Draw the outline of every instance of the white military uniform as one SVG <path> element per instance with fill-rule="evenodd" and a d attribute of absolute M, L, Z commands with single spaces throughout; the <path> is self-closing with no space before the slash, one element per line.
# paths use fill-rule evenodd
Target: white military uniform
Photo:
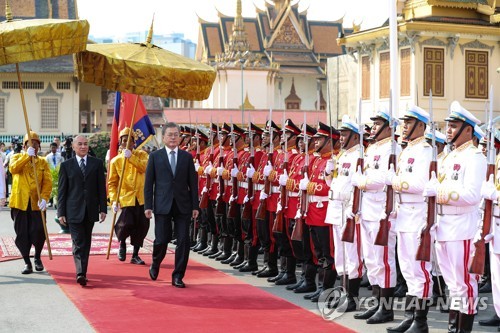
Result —
<path fill-rule="evenodd" d="M 437 200 L 438 223 L 436 231 L 436 251 L 439 266 L 448 287 L 450 295 L 450 309 L 469 315 L 476 314 L 476 308 L 474 302 L 478 294 L 478 275 L 467 272 L 474 249 L 473 239 L 478 229 L 478 221 L 480 220 L 479 205 L 481 198 L 480 192 L 482 183 L 486 174 L 486 160 L 483 154 L 473 145 L 472 141 L 468 141 L 448 154 L 444 159 L 440 168 L 440 184 L 437 189 Z"/>
<path fill-rule="evenodd" d="M 500 204 L 497 198 L 497 201 L 493 208 L 493 213 L 494 217 L 491 226 L 491 234 L 494 236 L 489 245 L 490 253 L 490 266 L 492 285 L 493 302 L 497 316 L 500 316 Z M 498 155 L 496 161 L 496 183 L 497 191 L 500 190 L 500 155 Z"/>
<path fill-rule="evenodd" d="M 359 156 L 359 144 L 341 153 L 336 165 L 337 176 L 331 180 L 330 187 L 328 208 L 325 223 L 332 224 L 335 249 L 334 255 L 336 268 L 339 275 L 347 274 L 350 279 L 361 278 L 363 274 L 363 268 L 361 250 L 361 235 L 360 224 L 356 222 L 355 234 L 353 243 L 345 242 L 341 241 L 346 219 L 345 214 L 352 211 L 352 203 L 353 186 L 351 183 L 351 177 L 356 171 L 356 167 Z"/>
<path fill-rule="evenodd" d="M 386 197 L 386 190 L 385 180 L 388 170 L 388 163 L 392 148 L 391 139 L 390 137 L 374 143 L 366 149 L 364 161 L 365 164 L 363 184 L 359 184 L 361 189 L 363 189 L 362 199 L 361 220 L 361 230 L 362 250 L 367 270 L 367 275 L 371 285 L 377 285 L 383 288 L 391 288 L 395 287 L 397 277 L 395 255 L 396 234 L 395 229 L 391 227 L 389 233 L 388 246 L 382 246 L 374 244 L 379 229 L 380 221 L 385 215 Z M 401 149 L 398 144 L 396 148 L 396 156 L 400 154 Z"/>
<path fill-rule="evenodd" d="M 431 272 L 432 266 L 431 262 L 417 261 L 415 255 L 418 249 L 421 229 L 426 225 L 427 211 L 428 207 L 422 194 L 425 186 L 429 180 L 429 168 L 432 157 L 432 147 L 426 141 L 424 136 L 409 142 L 407 147 L 403 150 L 399 158 L 396 175 L 391 182 L 396 193 L 397 211 L 397 216 L 394 224 L 397 235 L 398 262 L 402 273 L 406 281 L 408 288 L 407 294 L 418 297 L 420 299 L 432 297 L 432 281 Z"/>

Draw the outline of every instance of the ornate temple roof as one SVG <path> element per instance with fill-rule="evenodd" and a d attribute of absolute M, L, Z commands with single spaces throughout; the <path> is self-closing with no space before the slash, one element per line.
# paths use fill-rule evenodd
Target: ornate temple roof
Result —
<path fill-rule="evenodd" d="M 76 19 L 77 7 L 77 0 L 40 1 L 38 0 L 13 0 L 9 1 L 15 19 L 53 18 L 66 19 Z M 0 21 L 5 21 L 5 0 L 0 0 Z"/>

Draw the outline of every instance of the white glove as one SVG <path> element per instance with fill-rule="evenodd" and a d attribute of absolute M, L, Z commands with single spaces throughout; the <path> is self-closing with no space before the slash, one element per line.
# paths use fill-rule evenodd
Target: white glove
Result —
<path fill-rule="evenodd" d="M 207 192 L 208 192 L 208 188 L 205 186 L 204 186 L 201 192 L 201 194 L 203 194 Z"/>
<path fill-rule="evenodd" d="M 255 170 L 252 164 L 249 164 L 249 165 L 246 172 L 246 177 L 248 178 L 252 178 L 255 172 Z"/>
<path fill-rule="evenodd" d="M 199 163 L 198 159 L 196 159 L 194 165 L 196 171 L 198 171 L 200 167 L 200 163 Z"/>
<path fill-rule="evenodd" d="M 326 164 L 325 171 L 326 174 L 329 175 L 335 170 L 336 164 L 336 160 L 334 159 L 329 159 Z"/>
<path fill-rule="evenodd" d="M 277 206 L 277 211 L 280 212 L 282 211 L 282 206 L 280 201 L 278 201 Z"/>
<path fill-rule="evenodd" d="M 243 202 L 243 204 L 246 204 L 249 200 L 249 199 L 248 195 L 245 195 Z"/>
<path fill-rule="evenodd" d="M 267 165 L 264 167 L 263 171 L 263 175 L 266 177 L 268 177 L 273 169 L 272 164 L 271 166 L 271 162 L 268 161 Z"/>
<path fill-rule="evenodd" d="M 259 198 L 260 200 L 264 200 L 268 198 L 268 195 L 263 191 L 260 192 L 260 196 Z"/>
<path fill-rule="evenodd" d="M 481 229 L 477 230 L 477 231 L 473 240 L 473 243 L 475 243 L 482 239 L 482 231 Z M 487 234 L 484 238 L 486 244 L 487 243 L 491 241 L 494 237 L 494 235 L 490 233 L 491 234 Z"/>
<path fill-rule="evenodd" d="M 119 203 L 117 202 L 113 202 L 112 207 L 112 208 L 115 214 L 116 213 L 119 211 L 120 207 L 121 208 Z"/>
<path fill-rule="evenodd" d="M 239 171 L 236 165 L 234 165 L 234 166 L 231 170 L 231 177 L 236 178 L 238 174 Z"/>
<path fill-rule="evenodd" d="M 236 200 L 237 198 L 238 197 L 230 196 L 229 201 L 230 202 L 232 202 Z"/>
<path fill-rule="evenodd" d="M 279 184 L 282 186 L 286 186 L 288 179 L 289 179 L 286 169 L 285 169 L 283 174 L 281 176 L 280 174 L 279 180 Z"/>
<path fill-rule="evenodd" d="M 41 199 L 38 203 L 38 208 L 42 211 L 46 210 L 46 206 L 47 204 L 45 199 Z"/>
<path fill-rule="evenodd" d="M 358 187 L 362 179 L 363 175 L 361 170 L 361 166 L 358 166 L 357 172 L 353 174 L 351 178 L 351 182 L 352 186 L 354 186 Z"/>
<path fill-rule="evenodd" d="M 424 188 L 423 192 L 423 196 L 425 197 L 429 197 L 436 196 L 437 194 L 437 188 L 439 184 L 438 180 L 437 180 L 435 171 L 432 171 L 430 180 L 427 183 Z"/>
<path fill-rule="evenodd" d="M 482 198 L 493 201 L 497 199 L 498 196 L 495 184 L 494 183 L 494 174 L 490 175 L 490 176 L 488 181 L 483 181 L 481 189 L 481 194 Z"/>
<path fill-rule="evenodd" d="M 385 178 L 385 184 L 388 185 L 392 186 L 393 180 L 396 175 L 394 168 L 394 164 L 391 163 Z"/>
<path fill-rule="evenodd" d="M 213 167 L 212 163 L 210 161 L 209 166 L 208 164 L 204 171 L 206 175 L 210 175 L 211 171 L 212 171 Z"/>
<path fill-rule="evenodd" d="M 128 149 L 124 149 L 123 151 L 124 157 L 128 159 L 129 158 L 132 156 L 132 151 Z"/>
<path fill-rule="evenodd" d="M 36 148 L 30 147 L 28 148 L 27 149 L 27 154 L 30 156 L 35 157 L 36 155 L 36 153 L 35 149 Z"/>
<path fill-rule="evenodd" d="M 299 183 L 299 189 L 303 191 L 306 191 L 309 183 L 309 179 L 307 173 L 306 174 L 305 172 L 304 177 Z"/>
<path fill-rule="evenodd" d="M 345 214 L 346 221 L 348 219 L 354 219 L 356 215 L 354 214 L 353 214 L 352 210 L 349 209 Z"/>
<path fill-rule="evenodd" d="M 218 176 L 222 176 L 223 172 L 225 169 L 224 167 L 219 166 L 217 169 L 217 174 Z"/>

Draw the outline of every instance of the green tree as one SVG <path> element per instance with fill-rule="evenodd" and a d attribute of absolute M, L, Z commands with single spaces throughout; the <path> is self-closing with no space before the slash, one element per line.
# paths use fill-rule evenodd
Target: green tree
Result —
<path fill-rule="evenodd" d="M 110 134 L 107 132 L 100 132 L 91 135 L 88 140 L 90 149 L 92 149 L 93 153 L 104 162 L 105 162 L 106 155 L 108 148 L 109 150 L 110 142 Z"/>

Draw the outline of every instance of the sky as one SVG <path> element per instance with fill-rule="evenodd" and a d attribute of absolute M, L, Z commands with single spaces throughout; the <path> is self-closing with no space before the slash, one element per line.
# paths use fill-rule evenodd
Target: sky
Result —
<path fill-rule="evenodd" d="M 175 32 L 184 33 L 185 37 L 197 43 L 198 38 L 199 18 L 211 22 L 217 22 L 217 10 L 228 16 L 234 16 L 236 12 L 236 0 L 106 0 L 79 0 L 78 5 L 79 19 L 86 19 L 90 24 L 90 35 L 97 37 L 123 36 L 128 32 L 135 32 L 148 30 L 154 15 L 154 34 L 169 34 Z M 351 27 L 353 21 L 357 24 L 362 23 L 362 29 L 369 28 L 381 25 L 388 17 L 388 0 L 299 0 L 299 11 L 307 10 L 309 20 L 323 20 L 334 21 L 344 17 L 344 27 Z M 255 6 L 264 9 L 265 0 L 242 0 L 243 17 L 256 17 Z M 295 3 L 298 0 L 291 0 Z"/>

